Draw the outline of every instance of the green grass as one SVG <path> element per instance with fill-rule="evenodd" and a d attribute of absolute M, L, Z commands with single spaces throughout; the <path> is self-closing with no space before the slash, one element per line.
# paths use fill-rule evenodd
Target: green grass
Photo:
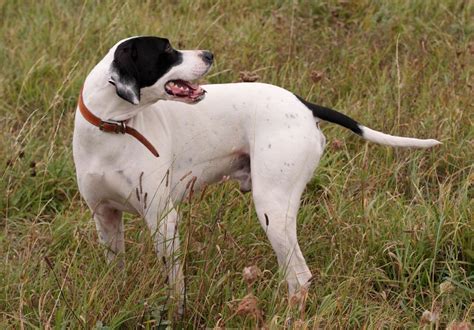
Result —
<path fill-rule="evenodd" d="M 217 60 L 207 79 L 211 83 L 238 81 L 240 71 L 256 72 L 262 81 L 284 87 L 316 102 L 339 109 L 371 127 L 395 134 L 439 139 L 445 144 L 432 150 L 396 150 L 366 143 L 335 125 L 323 125 L 328 145 L 322 161 L 304 195 L 298 223 L 300 246 L 315 277 L 303 315 L 287 304 L 286 285 L 277 271 L 276 259 L 255 216 L 251 198 L 241 194 L 233 183 L 212 187 L 203 200 L 184 205 L 181 230 L 187 279 L 187 315 L 174 326 L 193 327 L 256 327 L 254 317 L 235 314 L 242 298 L 251 290 L 258 299 L 267 327 L 280 328 L 292 317 L 294 327 L 353 328 L 417 328 L 424 310 L 441 309 L 438 322 L 430 326 L 446 327 L 452 320 L 469 321 L 473 318 L 474 276 L 474 128 L 474 3 L 456 0 L 434 1 L 220 1 L 28 1 L 0 0 L 0 274 L 0 328 L 76 328 L 80 326 L 151 327 L 160 322 L 160 309 L 174 306 L 166 297 L 163 272 L 154 254 L 149 234 L 139 218 L 126 218 L 126 270 L 123 274 L 106 266 L 89 213 L 77 190 L 71 148 L 74 111 L 80 85 L 93 66 L 116 41 L 128 36 L 147 34 L 167 36 L 177 48 L 211 49 Z M 258 264 L 264 276 L 249 289 L 241 277 L 243 267 Z M 443 281 L 454 285 L 454 292 L 439 292 Z M 313 79 L 319 71 L 323 78 Z"/>

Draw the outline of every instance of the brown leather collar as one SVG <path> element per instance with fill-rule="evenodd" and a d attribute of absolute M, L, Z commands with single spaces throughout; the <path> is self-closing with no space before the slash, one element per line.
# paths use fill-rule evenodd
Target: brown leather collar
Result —
<path fill-rule="evenodd" d="M 127 126 L 125 121 L 106 121 L 102 120 L 89 111 L 89 110 L 85 105 L 83 100 L 82 89 L 81 90 L 78 103 L 78 105 L 81 113 L 86 120 L 93 125 L 99 128 L 103 132 L 120 134 L 127 134 L 131 135 L 144 145 L 155 157 L 160 157 L 157 151 L 149 141 L 145 137 L 132 127 Z"/>

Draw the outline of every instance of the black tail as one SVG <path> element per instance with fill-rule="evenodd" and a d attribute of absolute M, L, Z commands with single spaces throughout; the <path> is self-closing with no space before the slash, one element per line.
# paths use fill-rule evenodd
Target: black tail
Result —
<path fill-rule="evenodd" d="M 306 107 L 312 111 L 314 117 L 337 124 L 349 129 L 360 136 L 369 141 L 385 145 L 400 147 L 430 148 L 441 143 L 439 141 L 432 139 L 420 139 L 395 136 L 373 130 L 358 123 L 351 118 L 343 114 L 329 108 L 323 107 L 306 101 L 299 96 L 295 95 Z"/>
<path fill-rule="evenodd" d="M 347 116 L 332 109 L 317 105 L 306 101 L 297 95 L 294 95 L 308 108 L 312 111 L 314 117 L 320 118 L 320 119 L 340 125 L 348 129 L 361 136 L 363 135 L 362 129 L 360 127 L 359 123 Z"/>

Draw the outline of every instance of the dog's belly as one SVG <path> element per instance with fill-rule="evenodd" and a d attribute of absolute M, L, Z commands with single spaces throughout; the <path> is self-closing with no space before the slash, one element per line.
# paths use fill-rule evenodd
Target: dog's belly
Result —
<path fill-rule="evenodd" d="M 251 190 L 250 169 L 250 158 L 248 154 L 238 152 L 199 163 L 193 163 L 188 159 L 178 163 L 173 169 L 171 192 L 174 200 L 177 201 L 196 192 L 200 191 L 211 184 L 232 179 L 237 180 L 240 184 L 241 190 L 245 192 Z"/>

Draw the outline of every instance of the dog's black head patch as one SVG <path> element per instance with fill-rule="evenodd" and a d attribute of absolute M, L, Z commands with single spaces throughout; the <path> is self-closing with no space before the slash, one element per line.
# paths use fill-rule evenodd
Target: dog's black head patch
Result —
<path fill-rule="evenodd" d="M 140 100 L 140 88 L 151 86 L 161 77 L 173 67 L 181 63 L 182 59 L 181 53 L 171 47 L 168 39 L 149 36 L 144 37 L 138 37 L 127 40 L 118 45 L 114 54 L 114 59 L 112 63 L 112 76 L 110 82 L 115 85 L 118 96 L 133 104 L 138 104 Z"/>

